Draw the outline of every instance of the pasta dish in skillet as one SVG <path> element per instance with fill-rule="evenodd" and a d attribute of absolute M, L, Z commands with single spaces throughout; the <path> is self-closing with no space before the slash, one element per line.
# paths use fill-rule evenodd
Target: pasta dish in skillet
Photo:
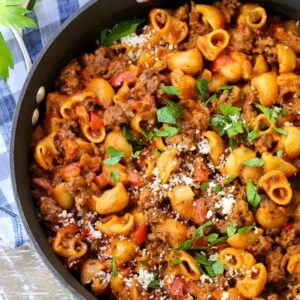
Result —
<path fill-rule="evenodd" d="M 261 300 L 300 299 L 300 194 L 298 173 L 300 168 L 300 62 L 296 55 L 300 52 L 300 21 L 284 20 L 269 14 L 259 4 L 242 4 L 234 0 L 224 0 L 211 5 L 190 3 L 173 10 L 156 8 L 150 11 L 148 20 L 136 19 L 126 20 L 102 32 L 99 46 L 96 51 L 73 60 L 63 69 L 55 85 L 55 89 L 47 95 L 44 118 L 35 129 L 32 140 L 34 159 L 31 167 L 33 195 L 48 238 L 55 252 L 88 289 L 100 298 L 107 294 L 111 299 L 128 299 L 227 300 L 250 299 Z"/>

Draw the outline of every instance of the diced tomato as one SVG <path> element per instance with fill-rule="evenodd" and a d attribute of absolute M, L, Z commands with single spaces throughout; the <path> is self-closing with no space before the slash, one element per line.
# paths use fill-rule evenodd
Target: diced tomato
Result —
<path fill-rule="evenodd" d="M 294 229 L 294 224 L 295 226 L 294 222 L 291 222 L 289 223 L 282 228 L 283 231 L 288 231 L 292 229 L 293 227 Z"/>
<path fill-rule="evenodd" d="M 146 240 L 147 236 L 148 229 L 148 225 L 143 225 L 139 227 L 138 230 L 133 233 L 133 237 L 136 243 L 140 245 L 141 244 Z"/>
<path fill-rule="evenodd" d="M 171 296 L 175 297 L 178 296 L 183 296 L 184 294 L 184 287 L 185 283 L 184 279 L 177 277 L 175 277 L 172 283 L 170 288 L 170 292 Z"/>
<path fill-rule="evenodd" d="M 128 173 L 128 179 L 131 185 L 138 187 L 142 185 L 142 183 L 139 176 L 136 172 L 130 170 L 126 173 Z"/>
<path fill-rule="evenodd" d="M 223 66 L 234 63 L 236 61 L 228 55 L 222 54 L 221 55 L 217 57 L 217 59 L 213 62 L 212 67 L 213 72 L 218 72 Z"/>
<path fill-rule="evenodd" d="M 196 200 L 196 206 L 194 208 L 194 215 L 193 213 L 194 218 L 193 219 L 196 224 L 201 224 L 205 221 L 206 221 L 207 208 L 205 204 L 204 199 L 200 199 L 202 198 Z"/>
<path fill-rule="evenodd" d="M 98 185 L 100 189 L 103 188 L 109 184 L 111 180 L 110 181 L 110 177 L 108 177 L 106 173 L 101 173 L 100 175 L 96 176 L 94 180 L 95 180 L 96 184 Z"/>
<path fill-rule="evenodd" d="M 200 237 L 199 239 L 193 242 L 193 247 L 203 246 L 207 246 L 208 244 L 208 243 L 205 239 L 204 237 Z"/>
<path fill-rule="evenodd" d="M 129 82 L 133 80 L 134 78 L 134 74 L 130 71 L 126 71 L 118 74 L 114 74 L 110 79 L 109 82 L 110 82 L 112 86 L 116 87 L 121 86 L 124 81 L 129 81 Z"/>
<path fill-rule="evenodd" d="M 81 170 L 77 163 L 73 163 L 69 165 L 68 165 L 61 170 L 62 176 L 66 179 L 68 179 L 76 177 L 80 175 L 80 172 Z"/>
<path fill-rule="evenodd" d="M 214 300 L 221 300 L 222 296 L 222 293 L 224 292 L 220 291 L 215 291 L 215 293 L 214 291 L 212 295 Z"/>
<path fill-rule="evenodd" d="M 95 131 L 100 130 L 104 126 L 102 118 L 96 113 L 95 112 L 91 112 L 90 117 L 90 125 L 92 130 Z"/>
<path fill-rule="evenodd" d="M 194 164 L 194 173 L 195 181 L 196 179 L 199 183 L 203 183 L 207 181 L 209 176 L 209 171 L 205 163 L 199 159 L 198 158 Z"/>
<path fill-rule="evenodd" d="M 77 224 L 71 224 L 67 225 L 68 226 L 62 228 L 61 230 L 66 234 L 76 234 L 74 233 L 78 232 L 78 228 Z"/>

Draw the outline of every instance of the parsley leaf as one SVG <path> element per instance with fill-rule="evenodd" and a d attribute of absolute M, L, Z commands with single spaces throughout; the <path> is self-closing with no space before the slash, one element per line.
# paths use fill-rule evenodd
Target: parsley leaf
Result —
<path fill-rule="evenodd" d="M 133 20 L 125 21 L 121 22 L 113 27 L 111 30 L 107 29 L 102 30 L 101 32 L 100 39 L 101 43 L 104 47 L 108 47 L 109 46 L 114 42 L 122 38 L 123 37 L 130 35 L 136 31 L 138 26 L 146 20 L 142 19 L 135 19 Z"/>
<path fill-rule="evenodd" d="M 231 85 L 227 86 L 221 86 L 219 89 L 219 91 L 231 90 L 232 89 L 236 86 L 234 85 Z"/>
<path fill-rule="evenodd" d="M 179 132 L 179 127 L 166 126 L 165 128 L 161 129 L 156 129 L 156 127 L 153 131 L 154 135 L 158 137 L 171 137 L 175 135 Z"/>
<path fill-rule="evenodd" d="M 158 156 L 162 155 L 161 154 L 161 152 L 160 151 L 156 149 L 152 149 L 152 152 Z"/>
<path fill-rule="evenodd" d="M 258 187 L 255 185 L 250 181 L 248 181 L 246 186 L 246 190 L 247 200 L 250 206 L 254 208 L 257 208 L 262 199 L 258 192 Z"/>
<path fill-rule="evenodd" d="M 193 239 L 194 241 L 199 239 L 199 238 L 203 236 L 204 232 L 204 229 L 209 226 L 212 225 L 212 221 L 208 221 L 206 222 L 201 225 L 196 229 L 194 239 Z"/>
<path fill-rule="evenodd" d="M 260 159 L 255 157 L 255 158 L 248 159 L 243 162 L 243 165 L 251 167 L 262 167 L 264 165 L 264 161 Z"/>
<path fill-rule="evenodd" d="M 205 191 L 209 186 L 209 182 L 210 181 L 206 182 L 200 185 L 200 187 L 201 191 Z"/>
<path fill-rule="evenodd" d="M 118 273 L 116 265 L 116 261 L 114 256 L 112 256 L 112 258 L 109 267 L 110 265 L 111 272 L 114 277 L 118 276 Z"/>
<path fill-rule="evenodd" d="M 193 242 L 192 240 L 188 240 L 184 242 L 175 248 L 173 249 L 176 250 L 186 250 L 190 248 L 192 246 Z"/>
<path fill-rule="evenodd" d="M 259 137 L 259 132 L 257 128 L 255 128 L 255 129 L 249 132 L 248 131 L 247 138 L 250 143 L 251 143 L 256 139 Z"/>
<path fill-rule="evenodd" d="M 127 125 L 126 125 L 122 128 L 122 132 L 128 142 L 133 143 L 137 140 L 136 139 L 134 135 L 133 135 L 131 131 Z"/>
<path fill-rule="evenodd" d="M 138 150 L 134 152 L 132 156 L 134 159 L 138 158 L 138 157 L 142 151 L 140 150 Z"/>
<path fill-rule="evenodd" d="M 230 237 L 236 233 L 237 231 L 237 224 L 232 224 L 228 226 L 226 230 L 227 232 L 228 237 Z"/>
<path fill-rule="evenodd" d="M 182 111 L 180 106 L 173 102 L 169 100 L 166 101 L 166 106 L 163 107 L 157 110 L 156 115 L 157 113 L 157 118 L 159 122 L 174 124 L 178 123 L 177 122 L 177 118 L 178 118 L 182 115 Z"/>
<path fill-rule="evenodd" d="M 238 175 L 233 174 L 231 175 L 226 179 L 224 184 L 227 185 L 231 183 L 237 176 Z"/>
<path fill-rule="evenodd" d="M 119 182 L 120 178 L 120 174 L 119 171 L 112 171 L 110 174 L 111 179 L 116 183 Z"/>
<path fill-rule="evenodd" d="M 218 184 L 212 188 L 212 190 L 214 193 L 218 193 L 221 192 L 222 188 L 221 185 Z"/>
<path fill-rule="evenodd" d="M 205 239 L 210 243 L 213 243 L 218 239 L 219 235 L 220 234 L 214 233 L 209 234 Z"/>
<path fill-rule="evenodd" d="M 141 133 L 149 140 L 151 141 L 153 139 L 154 135 L 155 134 L 151 131 L 147 131 L 143 129 L 142 129 Z"/>
<path fill-rule="evenodd" d="M 239 228 L 237 232 L 241 235 L 251 231 L 254 227 L 254 225 L 249 225 L 251 226 L 246 226 Z"/>
<path fill-rule="evenodd" d="M 277 153 L 277 157 L 282 158 L 284 153 L 284 151 L 283 150 L 279 150 Z"/>
<path fill-rule="evenodd" d="M 197 87 L 197 91 L 198 95 L 202 96 L 202 100 L 206 101 L 209 96 L 208 85 L 208 83 L 211 81 L 207 80 L 197 80 L 196 83 Z"/>
<path fill-rule="evenodd" d="M 35 22 L 30 18 L 25 15 L 30 12 L 29 10 L 17 5 L 21 4 L 25 1 L 6 1 L 6 3 L 3 2 L 5 1 L 0 1 L 0 24 L 5 27 L 8 27 L 15 26 L 21 29 L 26 28 L 24 27 L 31 28 L 35 28 L 36 26 Z"/>
<path fill-rule="evenodd" d="M 213 271 L 215 276 L 220 275 L 222 275 L 224 272 L 224 265 L 220 259 L 219 259 L 213 263 L 212 266 Z"/>
<path fill-rule="evenodd" d="M 243 122 L 239 119 L 240 117 L 241 108 L 232 106 L 224 105 L 220 105 L 219 109 L 221 110 L 222 115 L 218 114 L 214 116 L 211 120 L 211 124 L 216 130 L 220 136 L 223 136 L 226 132 L 229 137 L 235 136 L 239 134 L 244 132 L 243 126 Z"/>
<path fill-rule="evenodd" d="M 282 128 L 272 127 L 272 130 L 280 134 L 284 135 L 288 135 L 288 131 Z"/>
<path fill-rule="evenodd" d="M 152 280 L 148 286 L 148 288 L 156 289 L 160 289 L 161 288 L 160 281 L 157 279 L 153 279 L 155 280 Z"/>
<path fill-rule="evenodd" d="M 272 123 L 276 123 L 276 121 L 278 117 L 278 112 L 282 111 L 280 110 L 282 109 L 278 107 L 274 107 L 270 108 L 264 106 L 260 104 L 256 104 L 255 106 L 262 111 L 265 115 Z"/>
<path fill-rule="evenodd" d="M 171 95 L 177 95 L 181 92 L 180 91 L 177 87 L 173 86 L 164 86 L 160 88 L 162 89 L 161 90 L 165 92 L 166 94 Z"/>
<path fill-rule="evenodd" d="M 13 69 L 14 65 L 14 60 L 12 54 L 5 41 L 0 31 L 0 76 L 4 79 L 2 80 L 7 81 L 9 73 L 9 68 L 12 69 Z"/>
<path fill-rule="evenodd" d="M 112 148 L 111 146 L 106 148 L 106 152 L 111 156 L 105 160 L 104 161 L 103 163 L 106 165 L 114 165 L 118 163 L 121 159 L 121 158 L 125 156 L 125 154 L 124 153 L 117 150 L 113 147 Z"/>
<path fill-rule="evenodd" d="M 171 258 L 170 261 L 174 266 L 181 264 L 183 262 L 179 259 L 175 258 Z"/>

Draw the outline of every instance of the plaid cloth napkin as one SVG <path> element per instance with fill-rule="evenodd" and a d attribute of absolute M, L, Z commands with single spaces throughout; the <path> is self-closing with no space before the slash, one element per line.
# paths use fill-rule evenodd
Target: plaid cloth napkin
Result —
<path fill-rule="evenodd" d="M 8 43 L 9 46 L 13 53 L 15 64 L 14 70 L 10 71 L 10 76 L 7 84 L 0 79 L 0 238 L 4 239 L 13 247 L 19 247 L 28 242 L 28 238 L 20 219 L 13 194 L 10 176 L 9 161 L 9 148 L 11 128 L 13 115 L 16 104 L 19 98 L 20 91 L 26 78 L 26 69 L 22 54 L 16 41 L 11 32 L 7 29 L 0 27 L 0 29 Z M 37 28 L 33 30 L 24 30 L 24 40 L 31 58 L 34 63 L 40 51 L 46 46 L 48 42 L 66 19 L 81 6 L 90 0 L 38 0 L 33 11 L 30 16 L 36 21 Z"/>

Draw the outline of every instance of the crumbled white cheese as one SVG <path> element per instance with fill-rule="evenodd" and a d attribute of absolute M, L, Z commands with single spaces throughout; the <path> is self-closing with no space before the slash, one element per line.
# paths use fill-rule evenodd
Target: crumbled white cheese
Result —
<path fill-rule="evenodd" d="M 97 239 L 100 239 L 102 236 L 101 232 L 98 231 L 94 229 L 94 228 L 90 222 L 89 221 L 88 226 L 89 230 L 91 235 L 92 236 Z"/>
<path fill-rule="evenodd" d="M 144 289 L 146 290 L 151 282 L 155 279 L 155 277 L 154 273 L 150 272 L 145 269 L 140 269 L 139 271 L 138 278 L 137 278 L 139 283 L 140 283 L 143 288 Z"/>
<path fill-rule="evenodd" d="M 197 145 L 200 153 L 203 154 L 209 154 L 211 150 L 211 149 L 209 145 L 208 140 L 206 138 L 202 137 L 203 138 L 199 141 Z"/>
<path fill-rule="evenodd" d="M 230 299 L 230 295 L 229 292 L 223 291 L 221 295 L 221 299 L 219 300 L 229 300 Z"/>
<path fill-rule="evenodd" d="M 211 261 L 217 261 L 219 257 L 218 253 L 216 253 L 211 255 L 210 255 L 208 260 Z"/>

